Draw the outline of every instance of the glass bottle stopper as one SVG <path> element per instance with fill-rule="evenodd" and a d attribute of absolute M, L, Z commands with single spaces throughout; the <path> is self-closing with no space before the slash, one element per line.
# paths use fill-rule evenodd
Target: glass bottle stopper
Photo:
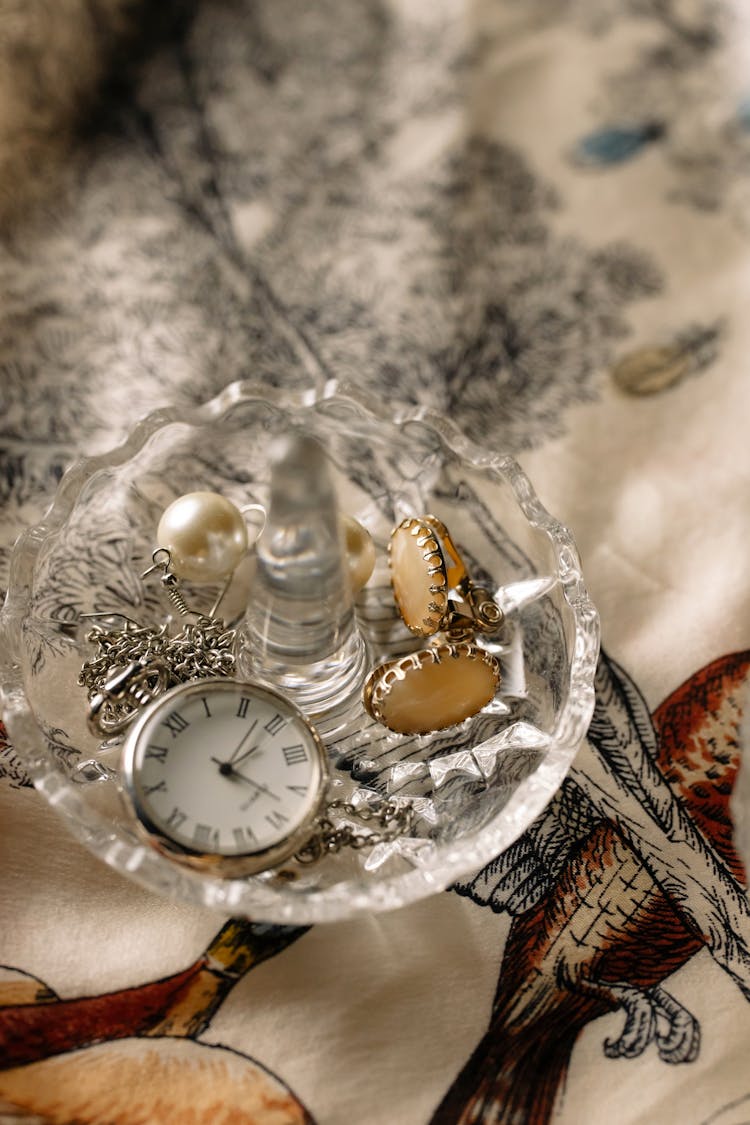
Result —
<path fill-rule="evenodd" d="M 267 522 L 257 542 L 249 605 L 239 631 L 238 668 L 242 675 L 267 682 L 293 698 L 299 707 L 313 718 L 346 709 L 359 695 L 367 667 L 367 652 L 356 622 L 342 526 L 328 460 L 322 446 L 308 435 L 294 432 L 280 438 L 270 447 L 271 477 Z"/>

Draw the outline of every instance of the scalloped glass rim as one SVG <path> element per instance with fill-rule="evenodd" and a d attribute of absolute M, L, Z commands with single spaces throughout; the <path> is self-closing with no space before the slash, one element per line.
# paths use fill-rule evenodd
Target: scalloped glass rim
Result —
<path fill-rule="evenodd" d="M 153 891 L 227 913 L 273 922 L 304 924 L 338 920 L 360 913 L 392 909 L 443 890 L 458 878 L 478 869 L 512 844 L 549 802 L 564 778 L 585 735 L 594 706 L 594 678 L 599 646 L 599 619 L 583 582 L 578 554 L 571 533 L 543 507 L 525 473 L 510 455 L 501 455 L 472 443 L 450 420 L 422 407 L 391 404 L 388 410 L 372 396 L 343 383 L 331 383 L 321 391 L 279 391 L 243 381 L 231 384 L 202 406 L 159 408 L 142 419 L 123 443 L 108 453 L 76 460 L 66 472 L 42 521 L 20 534 L 11 554 L 9 588 L 0 617 L 0 696 L 9 737 L 36 787 L 60 812 L 76 836 L 101 859 Z M 478 469 L 488 470 L 508 484 L 530 525 L 547 535 L 557 563 L 559 583 L 573 616 L 575 636 L 570 669 L 570 703 L 559 715 L 544 760 L 493 819 L 460 843 L 437 847 L 433 864 L 362 886 L 362 881 L 346 881 L 288 902 L 260 883 L 237 879 L 220 881 L 171 866 L 168 882 L 163 877 L 164 860 L 150 849 L 120 837 L 103 815 L 89 805 L 52 763 L 26 698 L 18 653 L 22 623 L 26 615 L 35 560 L 46 537 L 65 524 L 86 481 L 99 469 L 116 466 L 135 456 L 155 432 L 169 424 L 201 425 L 219 419 L 238 403 L 269 403 L 283 409 L 313 408 L 335 400 L 351 404 L 378 421 L 402 427 L 415 421 L 431 427 L 450 451 Z"/>

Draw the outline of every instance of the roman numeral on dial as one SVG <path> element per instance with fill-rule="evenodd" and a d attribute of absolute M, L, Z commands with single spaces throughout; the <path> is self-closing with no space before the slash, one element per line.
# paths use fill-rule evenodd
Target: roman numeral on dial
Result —
<path fill-rule="evenodd" d="M 285 761 L 287 766 L 291 766 L 303 763 L 307 761 L 307 753 L 303 744 L 296 744 L 291 746 L 282 748 Z"/>
<path fill-rule="evenodd" d="M 284 825 L 288 824 L 288 818 L 282 813 L 276 810 L 272 810 L 271 812 L 266 814 L 265 818 L 274 829 L 281 829 Z"/>
<path fill-rule="evenodd" d="M 197 824 L 193 833 L 193 838 L 197 847 L 203 849 L 207 849 L 213 847 L 218 847 L 220 842 L 220 830 L 204 824 Z"/>
<path fill-rule="evenodd" d="M 264 729 L 269 735 L 273 736 L 280 732 L 286 724 L 286 720 L 282 716 L 277 713 L 266 723 Z"/>
<path fill-rule="evenodd" d="M 169 748 L 153 745 L 147 747 L 145 755 L 146 759 L 152 758 L 164 763 L 166 759 Z"/>
<path fill-rule="evenodd" d="M 150 796 L 157 792 L 167 792 L 167 787 L 165 781 L 161 780 L 159 783 L 148 786 L 144 786 L 143 792 L 145 796 Z"/>
<path fill-rule="evenodd" d="M 189 726 L 189 722 L 177 711 L 173 711 L 166 719 L 162 720 L 162 724 L 169 730 L 173 738 L 176 737 Z"/>
<path fill-rule="evenodd" d="M 178 831 L 185 822 L 188 816 L 178 808 L 174 807 L 166 821 L 167 826 Z"/>
<path fill-rule="evenodd" d="M 237 827 L 232 830 L 236 845 L 241 848 L 257 844 L 257 839 L 251 828 L 247 827 Z"/>

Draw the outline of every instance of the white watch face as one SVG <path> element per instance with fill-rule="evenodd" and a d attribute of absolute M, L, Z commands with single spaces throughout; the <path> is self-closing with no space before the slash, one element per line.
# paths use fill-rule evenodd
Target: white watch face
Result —
<path fill-rule="evenodd" d="M 277 693 L 255 685 L 229 680 L 203 680 L 176 687 L 150 704 L 132 729 L 125 744 L 123 765 L 127 790 L 138 818 L 149 833 L 165 838 L 191 853 L 228 857 L 252 855 L 277 847 L 311 824 L 320 802 L 325 774 L 324 753 L 317 734 L 297 708 Z"/>

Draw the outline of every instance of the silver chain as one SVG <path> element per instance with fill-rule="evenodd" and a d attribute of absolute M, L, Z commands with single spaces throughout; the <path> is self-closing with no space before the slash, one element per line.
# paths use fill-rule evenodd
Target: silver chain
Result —
<path fill-rule="evenodd" d="M 125 622 L 124 627 L 108 628 L 103 624 L 95 624 L 85 639 L 98 647 L 94 659 L 84 662 L 77 682 L 88 689 L 90 700 L 108 691 L 108 686 L 117 681 L 119 695 L 128 694 L 133 676 L 141 680 L 146 669 L 157 668 L 165 674 L 168 687 L 194 679 L 233 675 L 235 661 L 233 650 L 236 634 L 235 630 L 227 628 L 221 619 L 192 610 L 185 600 L 179 579 L 171 569 L 171 554 L 166 548 L 157 548 L 152 555 L 152 565 L 140 576 L 144 578 L 155 571 L 162 571 L 160 582 L 167 596 L 182 617 L 194 617 L 194 621 L 186 623 L 173 637 L 168 634 L 166 624 L 159 627 L 143 626 L 124 615 L 112 614 Z"/>
<path fill-rule="evenodd" d="M 234 629 L 227 629 L 223 621 L 200 616 L 196 621 L 184 625 L 175 636 L 168 636 L 166 625 L 159 628 L 130 625 L 120 629 L 109 629 L 96 624 L 87 635 L 86 640 L 98 646 L 95 656 L 84 664 L 78 678 L 79 684 L 87 688 L 90 694 L 101 691 L 115 669 L 138 663 L 145 666 L 153 662 L 161 662 L 168 668 L 171 681 L 176 684 L 197 678 L 232 675 L 234 668 L 233 646 L 236 634 Z"/>
<path fill-rule="evenodd" d="M 384 798 L 377 804 L 356 806 L 341 799 L 335 799 L 328 803 L 325 814 L 319 818 L 315 833 L 295 855 L 295 859 L 302 864 L 314 863 L 324 855 L 337 852 L 346 847 L 356 850 L 391 842 L 396 838 L 410 833 L 414 822 L 414 807 L 410 804 L 400 804 Z M 334 822 L 329 814 L 339 811 L 345 816 L 364 824 L 374 821 L 378 829 L 365 833 L 359 832 L 351 824 Z"/>
<path fill-rule="evenodd" d="M 123 628 L 109 628 L 98 624 L 91 629 L 86 639 L 97 646 L 95 656 L 83 664 L 77 682 L 88 690 L 89 724 L 93 733 L 107 737 L 122 731 L 136 715 L 139 709 L 168 687 L 194 679 L 232 676 L 235 664 L 233 649 L 236 633 L 219 619 L 200 616 L 196 621 L 185 624 L 176 635 L 170 637 L 166 627 L 144 627 L 128 620 Z"/>

